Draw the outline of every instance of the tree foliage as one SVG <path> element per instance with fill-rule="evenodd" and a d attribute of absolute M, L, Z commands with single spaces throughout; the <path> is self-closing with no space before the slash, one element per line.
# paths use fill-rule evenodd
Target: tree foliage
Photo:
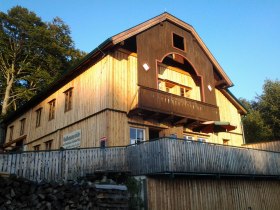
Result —
<path fill-rule="evenodd" d="M 20 105 L 24 103 L 37 93 L 43 89 L 57 78 L 76 61 L 84 55 L 84 53 L 76 49 L 70 35 L 70 29 L 60 18 L 56 17 L 50 22 L 45 22 L 33 12 L 19 6 L 15 6 L 6 13 L 0 12 L 0 90 L 1 95 L 0 99 L 1 111 L 1 115 L 5 115 L 10 110 L 14 110 Z"/>
<path fill-rule="evenodd" d="M 249 112 L 246 117 L 243 118 L 244 131 L 245 137 L 247 143 L 254 142 L 274 140 L 280 140 L 280 81 L 276 80 L 274 81 L 270 80 L 266 80 L 263 86 L 263 93 L 259 96 L 256 97 L 256 100 L 249 102 L 242 98 L 241 101 L 247 108 Z"/>

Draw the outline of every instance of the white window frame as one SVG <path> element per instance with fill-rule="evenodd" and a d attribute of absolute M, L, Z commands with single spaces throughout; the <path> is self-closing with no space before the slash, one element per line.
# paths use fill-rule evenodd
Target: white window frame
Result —
<path fill-rule="evenodd" d="M 145 141 L 145 129 L 143 128 L 134 127 L 130 127 L 129 133 L 130 132 L 129 134 L 130 138 L 130 144 L 136 144 L 140 142 Z M 142 141 L 140 138 L 138 141 L 137 132 L 138 134 L 137 130 L 139 130 L 143 131 L 143 136 Z M 134 139 L 132 139 L 130 135 L 131 135 L 131 129 L 135 129 L 136 131 L 136 138 Z"/>

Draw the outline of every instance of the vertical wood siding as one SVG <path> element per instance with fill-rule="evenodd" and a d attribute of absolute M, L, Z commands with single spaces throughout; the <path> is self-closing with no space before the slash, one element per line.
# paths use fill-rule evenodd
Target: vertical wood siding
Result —
<path fill-rule="evenodd" d="M 247 144 L 241 145 L 248 148 L 253 148 L 257 149 L 266 150 L 280 152 L 280 141 L 272 141 L 268 142 L 263 142 L 257 143 Z"/>
<path fill-rule="evenodd" d="M 158 77 L 161 79 L 165 80 L 166 79 L 175 82 L 184 86 L 187 86 L 193 89 L 191 91 L 190 89 L 190 94 L 188 98 L 195 99 L 193 100 L 201 101 L 200 88 L 201 87 L 197 86 L 191 75 L 187 74 L 180 73 L 173 70 L 164 65 L 159 65 L 159 72 Z M 178 86 L 174 94 L 179 95 L 180 95 L 180 89 Z"/>
<path fill-rule="evenodd" d="M 280 181 L 249 180 L 229 179 L 224 180 L 222 179 L 206 179 L 184 178 L 159 178 L 161 177 L 153 178 L 149 177 L 147 182 L 148 196 L 148 209 L 151 210 L 215 210 L 263 210 L 278 210 L 280 205 L 279 192 L 280 194 Z"/>

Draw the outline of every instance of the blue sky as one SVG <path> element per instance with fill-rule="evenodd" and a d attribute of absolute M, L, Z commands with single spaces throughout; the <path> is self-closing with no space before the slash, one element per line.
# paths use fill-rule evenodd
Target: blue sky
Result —
<path fill-rule="evenodd" d="M 235 85 L 230 89 L 238 99 L 241 97 L 250 100 L 261 94 L 263 84 L 265 79 L 280 79 L 280 0 L 220 0 L 151 0 L 120 0 L 116 1 L 110 0 L 105 1 L 85 0 L 0 0 L 0 10 L 5 12 L 14 6 L 19 5 L 25 7 L 34 12 L 45 21 L 50 21 L 57 16 L 61 18 L 70 26 L 73 40 L 75 41 L 76 47 L 84 51 L 89 52 L 106 39 L 122 31 L 134 26 L 166 11 L 193 26 L 217 60 L 231 79 Z"/>

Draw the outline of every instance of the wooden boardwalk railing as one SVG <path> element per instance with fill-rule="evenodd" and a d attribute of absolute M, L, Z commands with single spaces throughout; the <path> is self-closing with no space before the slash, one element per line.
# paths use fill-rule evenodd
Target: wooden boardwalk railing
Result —
<path fill-rule="evenodd" d="M 146 175 L 170 173 L 212 174 L 223 175 L 270 176 L 280 176 L 280 153 L 237 147 L 225 146 L 221 145 L 174 139 L 164 138 L 159 140 L 142 143 L 138 145 L 123 147 L 115 147 L 103 149 L 99 148 L 47 151 L 14 153 L 0 154 L 0 172 L 15 174 L 28 179 L 36 181 L 49 180 L 69 180 L 84 176 L 99 171 L 130 172 L 134 175 Z"/>

